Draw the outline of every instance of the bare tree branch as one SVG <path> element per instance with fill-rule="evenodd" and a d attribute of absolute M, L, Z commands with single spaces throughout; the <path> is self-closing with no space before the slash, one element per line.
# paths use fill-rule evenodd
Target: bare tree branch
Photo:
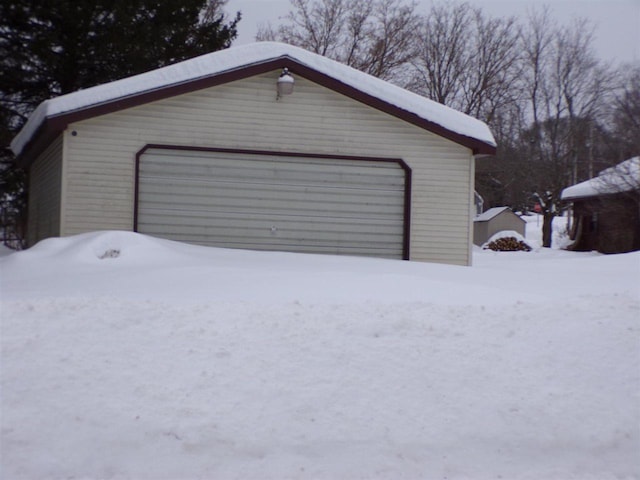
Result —
<path fill-rule="evenodd" d="M 260 29 L 257 36 L 257 40 L 276 40 L 302 47 L 315 53 L 326 56 L 383 79 L 391 80 L 396 77 L 404 65 L 412 59 L 415 54 L 414 43 L 420 19 L 415 12 L 415 3 L 408 4 L 402 0 L 291 0 L 292 9 L 285 18 L 285 22 L 277 28 L 267 26 Z"/>

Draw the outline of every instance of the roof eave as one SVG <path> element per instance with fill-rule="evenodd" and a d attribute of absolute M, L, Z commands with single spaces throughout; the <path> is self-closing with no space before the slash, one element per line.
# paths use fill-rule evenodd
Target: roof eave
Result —
<path fill-rule="evenodd" d="M 169 85 L 123 97 L 45 118 L 32 137 L 16 157 L 17 164 L 22 167 L 28 167 L 39 153 L 43 151 L 51 140 L 64 131 L 69 124 L 149 103 L 155 101 L 211 87 L 274 70 L 282 66 L 283 56 L 267 61 L 245 66 L 183 82 Z"/>
<path fill-rule="evenodd" d="M 633 194 L 634 189 L 629 189 L 627 190 L 610 191 L 594 192 L 592 193 L 575 195 L 567 197 L 561 196 L 561 202 L 571 202 L 580 201 L 605 197 L 611 197 L 625 195 Z"/>
<path fill-rule="evenodd" d="M 476 156 L 496 155 L 496 146 L 472 137 L 467 136 L 451 130 L 358 89 L 337 79 L 312 68 L 287 55 L 283 55 L 263 61 L 218 73 L 120 98 L 68 112 L 45 118 L 32 137 L 17 156 L 16 163 L 22 167 L 28 167 L 50 142 L 64 131 L 69 124 L 152 102 L 250 77 L 286 67 L 293 73 L 377 109 L 466 147 Z"/>

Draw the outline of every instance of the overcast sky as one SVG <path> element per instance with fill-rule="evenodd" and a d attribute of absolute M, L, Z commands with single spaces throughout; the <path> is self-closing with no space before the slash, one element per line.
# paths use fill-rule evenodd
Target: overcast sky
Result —
<path fill-rule="evenodd" d="M 594 45 L 597 53 L 602 59 L 611 60 L 616 63 L 625 62 L 640 62 L 640 0 L 468 0 L 468 3 L 482 7 L 485 12 L 493 16 L 510 16 L 525 17 L 528 9 L 545 4 L 549 5 L 558 22 L 568 25 L 574 17 L 584 17 L 590 20 L 595 26 L 596 39 Z M 287 14 L 290 8 L 289 0 L 229 0 L 227 7 L 228 12 L 242 11 L 243 18 L 239 25 L 239 36 L 235 44 L 239 45 L 253 42 L 259 24 L 270 22 L 277 25 L 279 18 Z M 418 0 L 420 11 L 426 11 L 431 4 L 431 0 Z"/>

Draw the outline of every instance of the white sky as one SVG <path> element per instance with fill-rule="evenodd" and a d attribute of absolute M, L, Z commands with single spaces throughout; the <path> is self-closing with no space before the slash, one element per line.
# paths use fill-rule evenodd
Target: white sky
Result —
<path fill-rule="evenodd" d="M 596 37 L 594 45 L 597 53 L 602 59 L 618 62 L 640 62 L 640 0 L 467 0 L 471 4 L 481 6 L 485 12 L 493 16 L 511 16 L 524 17 L 529 9 L 548 4 L 560 24 L 569 24 L 574 17 L 586 17 L 596 26 Z M 289 0 L 229 0 L 227 7 L 228 12 L 241 11 L 243 16 L 239 26 L 239 36 L 235 44 L 239 45 L 253 42 L 259 24 L 268 23 L 277 24 L 280 17 L 285 16 L 290 8 Z M 424 11 L 432 4 L 431 0 L 418 0 L 420 10 Z"/>

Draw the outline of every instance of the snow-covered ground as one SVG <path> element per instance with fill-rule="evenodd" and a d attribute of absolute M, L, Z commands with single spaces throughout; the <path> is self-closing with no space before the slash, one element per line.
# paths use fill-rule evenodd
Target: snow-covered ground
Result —
<path fill-rule="evenodd" d="M 104 232 L 44 241 L 30 250 L 1 257 L 1 413 L 0 477 L 4 479 L 500 479 L 640 479 L 640 252 L 609 256 L 541 248 L 536 217 L 529 217 L 527 240 L 534 248 L 532 252 L 475 251 L 473 268 L 371 259 L 224 250 L 190 246 L 124 232 Z M 558 219 L 556 241 L 562 242 L 562 219 Z"/>

